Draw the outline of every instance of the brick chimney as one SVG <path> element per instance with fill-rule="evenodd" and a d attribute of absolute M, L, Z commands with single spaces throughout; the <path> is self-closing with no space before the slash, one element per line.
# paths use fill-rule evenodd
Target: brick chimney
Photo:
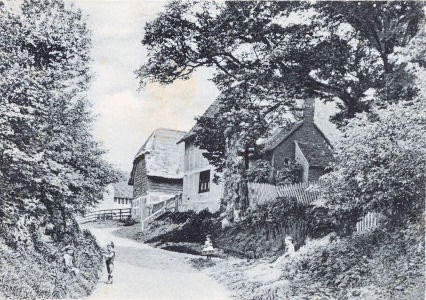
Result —
<path fill-rule="evenodd" d="M 306 124 L 313 124 L 314 122 L 315 101 L 315 99 L 313 98 L 306 98 L 304 102 L 303 117 L 303 122 Z"/>

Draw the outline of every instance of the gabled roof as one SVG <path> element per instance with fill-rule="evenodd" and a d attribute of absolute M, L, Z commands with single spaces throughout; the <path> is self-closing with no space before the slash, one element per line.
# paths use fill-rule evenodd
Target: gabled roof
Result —
<path fill-rule="evenodd" d="M 299 128 L 303 125 L 303 121 L 300 121 L 295 124 L 290 130 L 286 128 L 283 128 L 279 130 L 264 142 L 264 150 L 266 151 L 270 151 L 274 149 L 284 141 L 293 133 Z"/>
<path fill-rule="evenodd" d="M 184 145 L 178 145 L 177 143 L 185 134 L 186 132 L 168 129 L 161 128 L 154 130 L 137 153 L 134 159 L 132 172 L 129 180 L 129 184 L 133 184 L 135 167 L 139 159 L 143 157 L 145 158 L 146 168 L 146 172 L 148 176 L 152 176 L 173 179 L 182 179 L 183 175 L 184 153 Z"/>
<path fill-rule="evenodd" d="M 289 130 L 285 128 L 280 129 L 263 143 L 265 152 L 266 151 L 270 151 L 274 149 L 278 146 L 294 133 L 297 130 L 303 125 L 303 121 L 299 121 Z M 326 141 L 329 146 L 333 147 L 330 141 L 321 129 L 314 123 L 314 126 L 323 137 Z"/>
<path fill-rule="evenodd" d="M 207 109 L 203 115 L 203 117 L 212 117 L 217 113 L 219 112 L 220 107 L 219 100 L 215 100 Z M 195 130 L 199 128 L 200 124 L 199 126 L 198 122 L 178 141 L 178 143 L 184 142 L 194 137 L 195 135 Z"/>

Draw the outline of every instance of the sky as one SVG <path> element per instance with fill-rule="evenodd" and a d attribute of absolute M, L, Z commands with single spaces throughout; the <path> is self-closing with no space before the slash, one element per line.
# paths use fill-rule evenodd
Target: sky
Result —
<path fill-rule="evenodd" d="M 143 37 L 145 24 L 155 18 L 164 7 L 167 1 L 125 0 L 66 0 L 80 8 L 87 17 L 87 21 L 93 34 L 93 47 L 92 52 L 94 77 L 89 93 L 89 97 L 93 104 L 93 110 L 96 117 L 94 128 L 94 134 L 96 138 L 108 152 L 104 157 L 124 172 L 130 172 L 134 156 L 152 131 L 158 128 L 169 128 L 178 130 L 187 131 L 195 124 L 194 117 L 202 114 L 218 95 L 218 89 L 208 80 L 212 75 L 212 71 L 205 69 L 198 71 L 188 81 L 179 81 L 167 86 L 161 86 L 157 84 L 148 84 L 142 91 L 138 91 L 138 81 L 134 71 L 139 68 L 147 58 L 147 54 L 141 43 Z M 315 121 L 326 133 L 330 132 L 331 140 L 336 133 L 327 120 L 333 109 L 317 102 Z"/>
<path fill-rule="evenodd" d="M 142 91 L 138 91 L 138 81 L 134 71 L 139 68 L 147 58 L 141 42 L 143 36 L 145 24 L 155 18 L 165 5 L 166 1 L 118 0 L 68 0 L 82 10 L 87 16 L 87 21 L 93 34 L 93 46 L 92 53 L 94 78 L 89 93 L 96 119 L 94 129 L 95 138 L 101 142 L 108 152 L 105 157 L 109 161 L 125 172 L 130 172 L 134 155 L 155 128 L 169 128 L 178 130 L 187 131 L 195 124 L 194 117 L 202 114 L 218 94 L 217 88 L 208 80 L 212 75 L 211 71 L 206 69 L 197 72 L 189 81 L 179 81 L 167 86 L 161 86 L 157 84 L 150 84 Z"/>

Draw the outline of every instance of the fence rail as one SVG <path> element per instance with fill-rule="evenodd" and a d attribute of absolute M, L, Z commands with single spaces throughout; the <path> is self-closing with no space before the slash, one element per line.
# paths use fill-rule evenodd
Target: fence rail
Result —
<path fill-rule="evenodd" d="M 313 202 L 319 198 L 321 194 L 321 188 L 326 187 L 323 181 L 315 181 L 309 182 L 287 185 L 276 186 L 263 183 L 248 183 L 249 193 L 249 201 L 250 207 L 254 207 L 258 205 L 261 205 L 274 200 L 278 197 L 287 197 L 297 199 L 295 200 L 302 204 L 307 205 Z M 356 225 L 356 232 L 359 233 L 367 231 L 378 226 L 377 214 L 370 212 L 365 215 Z"/>
<path fill-rule="evenodd" d="M 125 209 L 110 209 L 98 210 L 92 211 L 86 214 L 81 218 L 79 220 L 80 223 L 86 223 L 95 221 L 100 220 L 122 220 L 129 219 L 131 216 L 131 208 L 127 208 Z"/>
<path fill-rule="evenodd" d="M 151 221 L 160 216 L 166 212 L 173 211 L 173 212 L 178 210 L 178 206 L 181 204 L 182 200 L 182 194 L 178 194 L 180 195 L 175 195 L 174 197 L 167 199 L 144 208 L 148 210 L 148 215 L 145 219 L 141 220 L 141 224 L 142 230 L 143 232 L 145 229 Z"/>
<path fill-rule="evenodd" d="M 249 198 L 250 206 L 260 205 L 273 200 L 279 197 L 284 197 L 295 198 L 298 202 L 306 205 L 311 203 L 320 197 L 321 193 L 320 188 L 324 187 L 324 183 L 320 181 L 312 181 L 314 182 L 309 182 L 287 185 L 282 185 L 276 186 L 268 184 L 260 183 L 248 183 L 249 191 Z"/>

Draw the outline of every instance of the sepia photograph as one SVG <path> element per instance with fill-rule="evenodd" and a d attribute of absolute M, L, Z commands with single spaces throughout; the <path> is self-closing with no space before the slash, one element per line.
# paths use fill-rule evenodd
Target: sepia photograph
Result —
<path fill-rule="evenodd" d="M 426 1 L 315 1 L 135 0 L 0 0 L 0 299 L 183 300 L 425 300 L 426 84 Z"/>

